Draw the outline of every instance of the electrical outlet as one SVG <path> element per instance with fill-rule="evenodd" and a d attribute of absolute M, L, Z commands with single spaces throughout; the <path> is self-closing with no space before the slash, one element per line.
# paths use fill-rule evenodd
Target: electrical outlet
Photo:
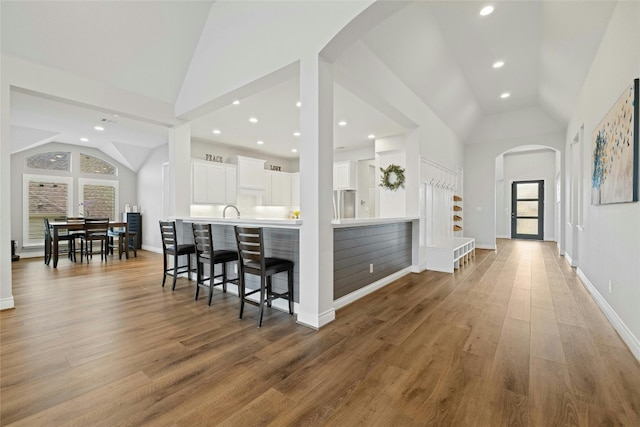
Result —
<path fill-rule="evenodd" d="M 608 285 L 608 290 L 611 295 L 612 293 L 612 282 L 613 281 L 609 280 Z"/>
<path fill-rule="evenodd" d="M 373 263 L 371 263 L 370 266 L 370 273 L 373 273 Z"/>

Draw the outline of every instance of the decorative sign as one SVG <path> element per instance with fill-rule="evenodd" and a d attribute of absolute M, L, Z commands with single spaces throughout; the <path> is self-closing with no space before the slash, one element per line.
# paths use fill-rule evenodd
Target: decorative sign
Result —
<path fill-rule="evenodd" d="M 206 154 L 205 155 L 205 160 L 207 161 L 211 161 L 216 162 L 223 163 L 223 157 L 218 155 Z"/>
<path fill-rule="evenodd" d="M 275 171 L 281 171 L 281 166 L 271 165 L 270 166 L 270 170 Z"/>

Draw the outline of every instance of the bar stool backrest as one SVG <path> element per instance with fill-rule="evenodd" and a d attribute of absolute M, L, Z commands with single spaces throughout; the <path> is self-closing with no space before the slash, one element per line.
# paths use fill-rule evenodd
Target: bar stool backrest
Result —
<path fill-rule="evenodd" d="M 240 266 L 242 269 L 259 270 L 265 270 L 265 263 L 263 237 L 262 228 L 256 227 L 242 227 L 236 226 L 235 231 L 238 249 L 238 253 L 240 261 Z"/>

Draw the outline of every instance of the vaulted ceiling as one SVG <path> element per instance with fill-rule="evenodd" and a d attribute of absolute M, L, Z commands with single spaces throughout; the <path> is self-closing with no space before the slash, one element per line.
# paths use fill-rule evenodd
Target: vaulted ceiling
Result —
<path fill-rule="evenodd" d="M 462 142 L 473 142 L 473 130 L 489 117 L 524 109 L 537 109 L 561 129 L 565 128 L 615 5 L 613 1 L 501 1 L 492 3 L 495 9 L 491 15 L 479 16 L 479 10 L 485 4 L 475 1 L 418 1 L 409 4 L 366 34 L 362 41 L 379 58 L 456 133 Z M 5 2 L 1 3 L 2 53 L 36 63 L 107 83 L 111 86 L 174 105 L 209 13 L 211 1 L 116 2 L 38 1 Z M 97 136 L 88 143 L 79 141 L 80 135 L 104 116 L 97 105 L 92 116 L 68 106 L 59 107 L 60 100 L 42 100 L 32 94 L 14 93 L 12 101 L 12 139 L 14 151 L 51 141 L 97 146 L 136 170 L 144 153 L 166 141 L 166 128 L 130 123 L 124 119 L 115 120 L 110 134 Z M 200 137 L 231 144 L 248 144 L 256 138 L 247 124 L 246 112 L 227 108 L 198 121 L 194 132 Z M 355 110 L 369 111 L 368 118 L 357 118 L 362 126 L 336 144 L 356 147 L 366 141 L 367 133 L 396 133 L 400 126 L 371 108 L 339 86 L 336 90 L 336 112 Z M 261 103 L 259 94 L 255 94 L 256 110 L 251 114 L 269 116 L 286 138 L 274 132 L 273 141 L 283 140 L 281 147 L 273 146 L 274 153 L 291 156 L 292 137 L 298 112 L 289 103 Z M 226 138 L 211 136 L 211 130 L 219 126 L 222 119 L 228 127 Z M 503 68 L 495 69 L 491 65 L 498 60 L 505 61 Z M 384 123 L 376 132 L 369 123 Z M 511 93 L 508 99 L 499 98 L 503 92 Z M 45 119 L 47 107 L 51 115 Z"/>

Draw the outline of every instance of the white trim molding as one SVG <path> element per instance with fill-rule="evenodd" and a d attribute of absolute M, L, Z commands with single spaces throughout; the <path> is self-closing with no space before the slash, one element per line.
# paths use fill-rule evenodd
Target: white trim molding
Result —
<path fill-rule="evenodd" d="M 349 304 L 350 304 L 363 297 L 380 289 L 394 281 L 410 273 L 411 273 L 412 267 L 407 267 L 399 271 L 383 278 L 366 286 L 348 294 L 334 301 L 333 305 L 335 310 L 342 308 Z"/>
<path fill-rule="evenodd" d="M 496 250 L 497 248 L 498 247 L 494 244 L 492 245 L 484 244 L 477 244 L 476 242 L 476 249 L 481 249 Z"/>
<path fill-rule="evenodd" d="M 9 297 L 0 299 L 0 311 L 2 310 L 13 309 L 15 308 L 15 304 L 13 296 Z"/>
<path fill-rule="evenodd" d="M 628 347 L 636 359 L 640 362 L 640 342 L 629 329 L 623 321 L 589 280 L 580 268 L 577 268 L 577 274 L 583 284 L 603 313 Z"/>

